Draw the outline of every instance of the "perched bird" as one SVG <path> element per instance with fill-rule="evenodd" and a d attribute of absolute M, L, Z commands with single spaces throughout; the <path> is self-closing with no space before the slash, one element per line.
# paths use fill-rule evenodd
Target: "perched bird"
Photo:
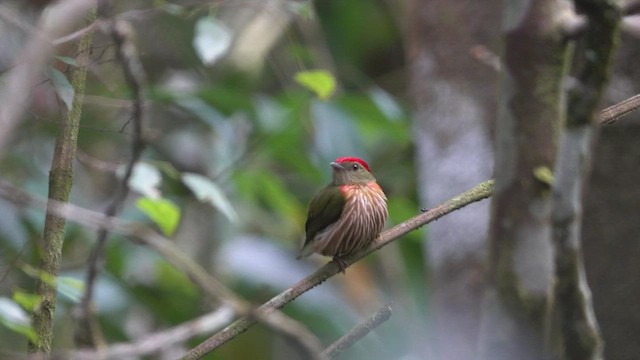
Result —
<path fill-rule="evenodd" d="M 327 256 L 332 256 L 342 272 L 346 269 L 347 264 L 340 258 L 351 254 L 366 246 L 378 236 L 384 227 L 388 214 L 385 194 L 374 178 L 367 163 L 361 159 L 354 157 L 341 157 L 330 163 L 333 170 L 333 181 L 317 193 L 309 204 L 308 215 L 305 227 L 306 233 L 306 239 L 298 259 L 308 256 L 314 252 Z"/>

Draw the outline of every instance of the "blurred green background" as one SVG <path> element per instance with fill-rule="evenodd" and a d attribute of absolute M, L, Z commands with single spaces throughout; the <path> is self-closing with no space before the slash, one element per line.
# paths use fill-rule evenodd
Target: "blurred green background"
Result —
<path fill-rule="evenodd" d="M 181 249 L 247 300 L 258 305 L 308 275 L 328 259 L 316 257 L 303 261 L 294 260 L 303 238 L 307 201 L 330 180 L 329 162 L 338 156 L 357 156 L 367 160 L 389 199 L 389 227 L 419 213 L 413 162 L 412 125 L 408 116 L 400 3 L 363 0 L 309 2 L 305 1 L 155 1 L 116 2 L 112 14 L 134 26 L 137 47 L 148 79 L 145 89 L 145 136 L 148 141 L 131 193 L 120 217 L 155 225 L 135 203 L 149 193 L 170 201 L 178 207 L 181 219 L 172 238 Z M 382 305 L 390 302 L 395 313 L 390 320 L 342 355 L 350 359 L 411 358 L 425 347 L 423 335 L 429 331 L 427 268 L 421 244 L 422 231 L 417 230 L 283 308 L 285 312 L 308 326 L 327 346 Z M 107 342 L 129 341 L 191 319 L 214 309 L 216 304 L 156 253 L 113 234 L 107 243 L 106 266 L 97 283 L 96 306 Z M 118 180 L 118 172 L 128 159 L 131 134 L 129 94 L 111 40 L 98 31 L 94 34 L 80 133 L 71 202 L 100 212 L 111 199 Z M 43 75 L 10 151 L 1 164 L 2 178 L 40 196 L 46 196 L 54 140 L 66 110 L 59 94 L 66 87 Z M 14 302 L 16 292 L 33 293 L 35 278 L 25 269 L 37 267 L 44 215 L 40 209 L 19 208 L 0 199 L 0 298 Z M 301 356 L 290 343 L 259 324 L 205 358 L 210 359 L 289 359 Z M 62 278 L 83 280 L 87 257 L 96 237 L 95 231 L 69 222 L 64 248 Z M 77 282 L 71 281 L 60 290 L 55 331 L 55 349 L 73 348 L 73 309 L 80 293 Z M 0 75 L 10 70 L 28 34 L 0 19 Z M 324 69 L 337 81 L 333 93 L 324 99 L 295 80 L 296 73 Z M 224 195 L 208 203 L 199 201 L 180 178 L 189 172 L 206 176 Z M 24 354 L 26 337 L 6 324 L 0 327 L 0 347 L 7 354 Z M 20 22 L 33 23 L 47 1 L 9 1 L 3 5 L 20 15 Z M 59 48 L 60 58 L 47 65 L 68 76 L 75 66 L 64 58 L 76 58 L 74 44 Z M 170 358 L 205 339 L 201 337 L 148 358 Z"/>

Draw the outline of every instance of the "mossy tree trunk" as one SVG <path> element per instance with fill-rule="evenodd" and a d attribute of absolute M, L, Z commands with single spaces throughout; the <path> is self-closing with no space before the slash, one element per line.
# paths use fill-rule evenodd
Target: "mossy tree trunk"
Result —
<path fill-rule="evenodd" d="M 555 303 L 553 321 L 553 345 L 557 358 L 577 360 L 592 360 L 601 359 L 603 355 L 603 347 L 600 333 L 593 309 L 583 263 L 581 228 L 584 192 L 590 168 L 594 127 L 594 120 L 600 109 L 601 95 L 608 82 L 617 38 L 617 31 L 621 16 L 620 4 L 616 1 L 598 0 L 575 0 L 578 10 L 586 16 L 587 24 L 586 30 L 579 40 L 574 62 L 575 69 L 574 74 L 575 84 L 568 91 L 567 125 L 563 137 L 557 165 L 555 169 L 553 223 L 553 236 L 556 253 L 556 282 L 554 292 Z"/>
<path fill-rule="evenodd" d="M 33 313 L 33 325 L 39 341 L 29 343 L 29 359 L 48 359 L 51 351 L 56 303 L 56 280 L 60 269 L 63 243 L 65 235 L 66 219 L 47 212 L 45 220 L 42 243 L 40 267 L 41 274 L 36 285 L 36 294 L 41 297 L 41 303 L 38 309 Z M 68 202 L 73 182 L 73 162 L 75 158 L 87 69 L 82 64 L 74 71 L 71 83 L 75 92 L 72 106 L 58 132 L 49 178 L 49 200 L 57 202 Z M 91 44 L 91 32 L 87 32 L 81 39 L 78 48 L 78 53 L 82 58 L 88 55 Z M 93 21 L 95 14 L 89 15 L 89 20 Z"/>
<path fill-rule="evenodd" d="M 498 119 L 496 157 L 496 185 L 492 207 L 489 242 L 489 286 L 485 295 L 480 341 L 480 358 L 496 360 L 505 359 L 537 360 L 550 358 L 547 339 L 552 298 L 554 266 L 551 213 L 552 206 L 551 185 L 551 170 L 554 166 L 563 120 L 563 82 L 569 57 L 568 46 L 562 30 L 567 14 L 573 14 L 568 1 L 542 0 L 538 1 L 510 1 L 504 3 L 503 28 L 505 32 L 504 71 L 501 87 L 500 112 Z"/>

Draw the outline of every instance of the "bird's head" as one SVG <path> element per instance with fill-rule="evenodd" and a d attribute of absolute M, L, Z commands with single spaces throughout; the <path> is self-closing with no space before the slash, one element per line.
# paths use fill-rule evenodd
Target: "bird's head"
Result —
<path fill-rule="evenodd" d="M 333 180 L 335 185 L 366 184 L 376 179 L 373 176 L 367 163 L 362 159 L 354 157 L 340 157 L 335 160 L 336 161 L 329 163 L 333 169 Z"/>

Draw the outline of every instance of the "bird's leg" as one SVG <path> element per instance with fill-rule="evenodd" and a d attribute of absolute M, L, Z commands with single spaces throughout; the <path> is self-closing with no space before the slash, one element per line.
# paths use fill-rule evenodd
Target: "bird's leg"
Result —
<path fill-rule="evenodd" d="M 333 261 L 335 262 L 338 267 L 340 272 L 345 275 L 345 271 L 349 265 L 339 256 L 338 257 L 337 255 L 333 257 Z"/>

